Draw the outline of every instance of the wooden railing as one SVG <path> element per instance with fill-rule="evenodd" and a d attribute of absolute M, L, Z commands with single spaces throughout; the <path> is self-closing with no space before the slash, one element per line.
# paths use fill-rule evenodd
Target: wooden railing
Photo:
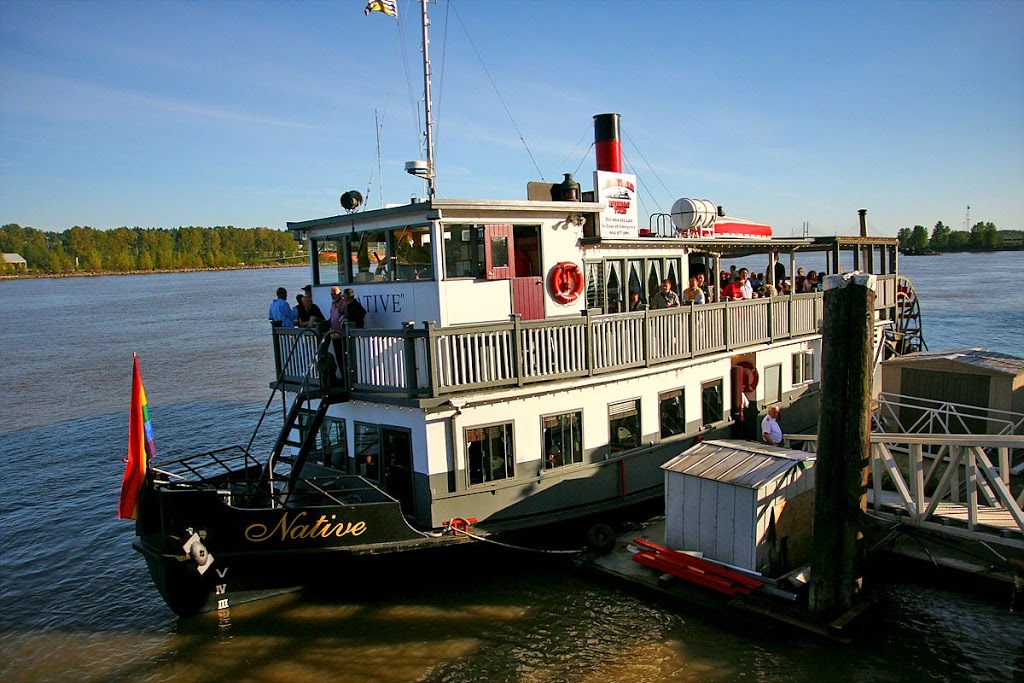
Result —
<path fill-rule="evenodd" d="M 751 300 L 612 314 L 588 312 L 580 317 L 525 321 L 514 318 L 508 322 L 441 328 L 428 321 L 420 329 L 408 324 L 400 330 L 347 329 L 342 387 L 351 391 L 402 396 L 407 398 L 436 397 L 485 388 L 515 387 L 538 382 L 595 375 L 740 349 L 820 332 L 823 311 L 823 294 L 813 293 Z M 274 328 L 276 359 L 285 358 L 283 350 L 290 343 L 307 343 L 296 329 Z"/>

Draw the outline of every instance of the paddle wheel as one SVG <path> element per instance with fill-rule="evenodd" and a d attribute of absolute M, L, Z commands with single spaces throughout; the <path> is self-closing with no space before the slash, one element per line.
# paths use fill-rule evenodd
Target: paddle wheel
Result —
<path fill-rule="evenodd" d="M 927 350 L 927 346 L 923 338 L 920 305 L 912 282 L 904 276 L 898 276 L 896 284 L 896 317 L 891 326 L 886 329 L 886 345 L 889 356 L 900 355 Z"/>

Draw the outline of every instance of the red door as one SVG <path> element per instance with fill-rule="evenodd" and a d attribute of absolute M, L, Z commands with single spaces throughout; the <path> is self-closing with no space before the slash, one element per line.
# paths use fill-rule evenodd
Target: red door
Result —
<path fill-rule="evenodd" d="M 486 280 L 509 279 L 513 278 L 513 273 L 511 257 L 513 253 L 514 245 L 511 225 L 506 224 L 498 225 L 485 225 L 485 252 Z"/>
<path fill-rule="evenodd" d="M 515 251 L 515 243 L 513 235 L 513 226 L 507 224 L 485 225 L 485 254 L 486 278 L 490 280 L 506 279 L 510 281 L 512 300 L 512 312 L 520 315 L 522 320 L 544 319 L 544 297 L 543 280 L 540 276 L 517 274 L 514 257 Z"/>

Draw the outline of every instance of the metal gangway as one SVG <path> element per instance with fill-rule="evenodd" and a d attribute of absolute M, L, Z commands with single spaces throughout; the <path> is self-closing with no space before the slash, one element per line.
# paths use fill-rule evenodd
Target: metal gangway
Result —
<path fill-rule="evenodd" d="M 1012 491 L 1024 469 L 1024 415 L 940 402 L 927 405 L 925 400 L 913 398 L 910 402 L 914 421 L 904 426 L 900 421 L 907 398 L 882 394 L 872 418 L 873 427 L 887 430 L 871 432 L 870 440 L 868 511 L 873 517 L 899 526 L 907 525 L 939 533 L 1024 550 L 1024 488 L 1015 498 Z M 817 435 L 787 435 L 793 447 L 816 451 Z M 975 419 L 993 433 L 965 433 Z M 904 431 L 888 431 L 894 426 Z"/>

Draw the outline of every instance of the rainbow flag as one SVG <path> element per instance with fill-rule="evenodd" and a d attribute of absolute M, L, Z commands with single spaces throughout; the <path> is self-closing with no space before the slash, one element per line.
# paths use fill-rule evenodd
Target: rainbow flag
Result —
<path fill-rule="evenodd" d="M 372 12 L 376 11 L 397 18 L 398 10 L 396 0 L 369 0 L 364 11 L 364 15 L 368 15 Z"/>
<path fill-rule="evenodd" d="M 118 519 L 137 519 L 139 498 L 149 461 L 155 457 L 155 447 L 147 400 L 141 377 L 137 355 L 133 354 L 134 360 L 133 382 L 129 420 L 129 434 L 128 453 L 119 504 Z"/>

